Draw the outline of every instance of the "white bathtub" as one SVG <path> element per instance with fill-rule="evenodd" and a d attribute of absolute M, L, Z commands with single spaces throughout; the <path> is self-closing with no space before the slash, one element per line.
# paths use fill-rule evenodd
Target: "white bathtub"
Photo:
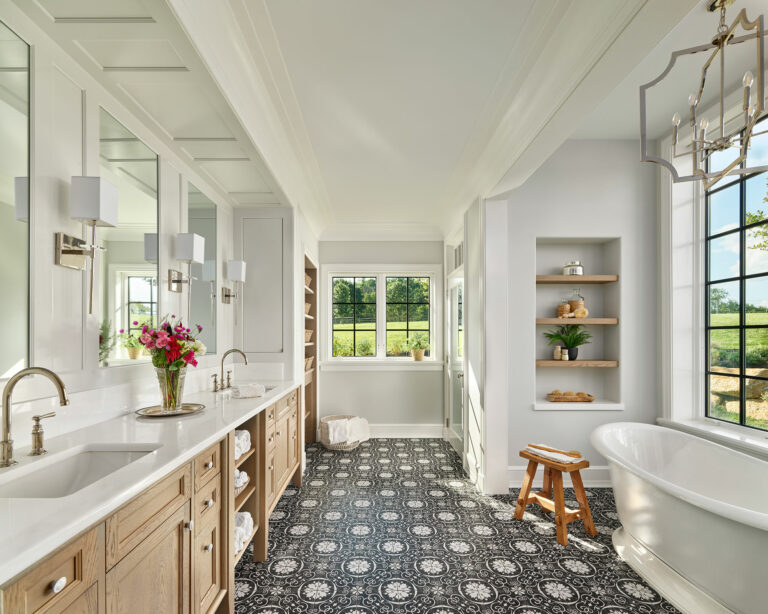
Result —
<path fill-rule="evenodd" d="M 612 536 L 617 552 L 659 592 L 679 608 L 692 614 L 735 612 L 739 614 L 764 614 L 768 612 L 768 463 L 725 447 L 685 433 L 654 425 L 631 423 L 615 423 L 601 426 L 592 433 L 591 440 L 595 448 L 608 459 L 617 508 L 622 527 Z"/>

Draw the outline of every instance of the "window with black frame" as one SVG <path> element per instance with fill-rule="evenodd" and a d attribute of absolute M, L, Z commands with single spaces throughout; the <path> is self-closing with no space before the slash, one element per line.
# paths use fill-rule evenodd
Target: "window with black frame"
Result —
<path fill-rule="evenodd" d="M 407 356 L 409 352 L 408 342 L 418 337 L 424 340 L 426 344 L 430 344 L 430 277 L 407 277 L 403 276 L 391 277 L 387 276 L 386 281 L 386 356 Z M 430 356 L 428 348 L 424 356 Z"/>
<path fill-rule="evenodd" d="M 333 357 L 376 357 L 376 277 L 332 277 L 333 310 L 332 351 Z"/>
<path fill-rule="evenodd" d="M 151 327 L 157 326 L 157 293 L 155 277 L 128 275 L 127 280 L 127 323 L 126 328 L 129 334 L 135 332 L 140 332 L 145 324 Z M 139 323 L 134 326 L 134 322 Z"/>
<path fill-rule="evenodd" d="M 710 418 L 768 431 L 768 172 L 726 178 L 706 193 L 706 343 L 707 351 L 706 374 L 706 415 Z M 768 134 L 753 138 L 747 161 L 747 167 L 768 164 Z M 712 156 L 709 167 L 717 171 L 734 159 L 734 152 L 727 150 Z M 768 127 L 767 121 L 761 127 Z"/>

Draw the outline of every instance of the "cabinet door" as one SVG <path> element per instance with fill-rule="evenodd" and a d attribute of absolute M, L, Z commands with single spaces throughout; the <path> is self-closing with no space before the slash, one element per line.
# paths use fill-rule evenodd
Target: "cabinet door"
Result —
<path fill-rule="evenodd" d="M 276 443 L 274 452 L 275 456 L 275 475 L 277 483 L 277 488 L 279 488 L 286 476 L 288 468 L 288 444 L 289 440 L 288 427 L 289 415 L 286 415 L 277 421 L 275 435 L 276 439 Z"/>
<path fill-rule="evenodd" d="M 289 436 L 288 443 L 288 469 L 290 473 L 296 466 L 298 462 L 299 447 L 298 434 L 298 410 L 294 407 L 291 411 L 288 427 Z"/>
<path fill-rule="evenodd" d="M 190 576 L 191 508 L 189 500 L 168 518 L 152 533 L 108 572 L 106 578 L 106 614 L 190 614 Z"/>
<path fill-rule="evenodd" d="M 206 523 L 195 537 L 195 577 L 194 588 L 195 594 L 196 614 L 206 614 L 216 600 L 223 587 L 221 557 L 221 538 L 220 521 Z"/>
<path fill-rule="evenodd" d="M 63 610 L 61 614 L 99 614 L 98 584 L 94 584 L 87 590 L 75 601 Z"/>
<path fill-rule="evenodd" d="M 275 462 L 275 452 L 273 451 L 267 455 L 265 471 L 265 488 L 267 503 L 267 507 L 270 507 L 275 498 L 277 489 L 277 478 Z"/>

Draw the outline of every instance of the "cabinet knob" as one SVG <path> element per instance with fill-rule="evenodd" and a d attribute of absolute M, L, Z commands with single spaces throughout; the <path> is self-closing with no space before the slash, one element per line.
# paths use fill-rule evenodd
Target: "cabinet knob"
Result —
<path fill-rule="evenodd" d="M 58 594 L 66 587 L 67 583 L 67 577 L 60 577 L 60 578 L 52 582 L 50 586 L 51 590 L 54 594 Z"/>
<path fill-rule="evenodd" d="M 269 468 L 269 471 L 273 471 L 274 470 L 274 466 L 272 464 Z"/>
<path fill-rule="evenodd" d="M 210 499 L 205 502 L 206 507 L 210 508 L 213 507 L 214 503 L 214 499 Z"/>
<path fill-rule="evenodd" d="M 209 462 L 205 463 L 205 468 L 208 469 L 212 469 L 214 465 L 213 461 L 207 461 Z"/>
<path fill-rule="evenodd" d="M 210 543 L 203 549 L 208 552 L 212 552 L 214 547 L 212 543 Z"/>
<path fill-rule="evenodd" d="M 277 431 L 276 434 L 278 436 L 282 435 L 281 434 L 281 431 Z"/>
<path fill-rule="evenodd" d="M 293 440 L 297 439 L 296 438 L 296 434 L 293 434 L 292 439 Z"/>
<path fill-rule="evenodd" d="M 270 443 L 274 440 L 274 436 L 271 436 L 269 439 L 269 443 Z"/>
<path fill-rule="evenodd" d="M 191 532 L 194 528 L 194 522 L 195 521 L 191 520 L 186 524 L 186 529 Z"/>

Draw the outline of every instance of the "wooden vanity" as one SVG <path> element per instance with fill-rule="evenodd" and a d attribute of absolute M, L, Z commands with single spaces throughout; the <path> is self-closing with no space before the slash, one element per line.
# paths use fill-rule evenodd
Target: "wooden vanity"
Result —
<path fill-rule="evenodd" d="M 252 449 L 234 460 L 234 430 L 189 462 L 184 463 L 79 536 L 6 584 L 0 591 L 0 614 L 201 614 L 234 612 L 234 568 L 248 547 L 234 553 L 234 516 L 237 511 L 250 511 L 254 521 L 254 561 L 267 559 L 268 518 L 288 484 L 301 484 L 300 417 L 300 390 L 295 388 L 235 428 L 250 430 Z M 234 491 L 234 468 L 248 472 L 250 483 L 236 498 Z"/>

